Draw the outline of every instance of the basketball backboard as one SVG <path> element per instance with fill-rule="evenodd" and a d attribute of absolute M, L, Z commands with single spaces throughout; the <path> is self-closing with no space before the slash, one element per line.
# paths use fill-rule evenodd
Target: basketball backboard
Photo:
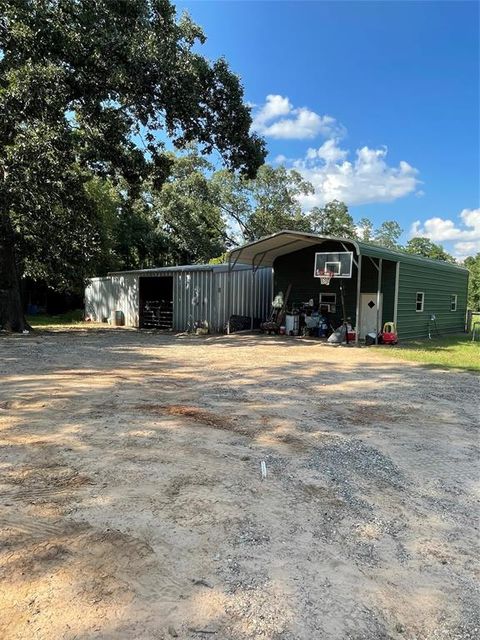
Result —
<path fill-rule="evenodd" d="M 352 278 L 352 272 L 353 252 L 343 251 L 345 252 L 318 252 L 315 254 L 314 277 L 319 278 L 326 274 L 330 274 L 334 278 Z"/>

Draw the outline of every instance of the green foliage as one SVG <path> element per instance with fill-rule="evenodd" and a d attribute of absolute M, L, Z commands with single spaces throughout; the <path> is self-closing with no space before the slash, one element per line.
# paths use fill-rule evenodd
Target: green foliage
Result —
<path fill-rule="evenodd" d="M 422 256 L 427 258 L 449 262 L 453 263 L 455 260 L 451 255 L 446 252 L 442 246 L 434 243 L 429 239 L 424 237 L 415 237 L 410 239 L 404 249 L 408 253 Z"/>
<path fill-rule="evenodd" d="M 475 311 L 480 311 L 480 253 L 478 253 L 473 257 L 467 257 L 464 262 L 465 266 L 469 269 L 470 273 L 469 281 L 468 302 L 468 307 Z"/>
<path fill-rule="evenodd" d="M 117 196 L 92 181 L 94 176 L 111 180 L 111 185 L 121 185 L 123 203 L 119 230 L 140 229 L 143 237 L 152 224 L 143 201 L 145 184 L 159 188 L 168 177 L 173 160 L 163 146 L 167 136 L 178 149 L 195 141 L 202 153 L 219 152 L 226 166 L 252 178 L 265 158 L 264 142 L 250 132 L 250 109 L 243 102 L 243 87 L 223 59 L 211 62 L 196 52 L 205 39 L 201 29 L 185 16 L 177 20 L 174 6 L 167 0 L 57 0 L 50 2 L 0 0 L 0 246 L 6 255 L 17 255 L 21 274 L 63 289 L 87 275 L 104 247 L 108 265 L 115 251 L 112 230 L 118 223 L 111 215 Z M 152 249 L 144 244 L 129 260 L 140 263 Z M 15 266 L 0 260 L 0 270 L 16 271 Z"/>
<path fill-rule="evenodd" d="M 152 203 L 152 212 L 157 222 L 157 231 L 168 239 L 169 263 L 190 263 L 207 262 L 213 256 L 220 254 L 225 249 L 226 226 L 217 202 L 217 194 L 208 174 L 213 168 L 208 162 L 194 151 L 187 155 L 172 159 L 172 168 L 171 175 L 159 192 L 153 194 Z"/>
<path fill-rule="evenodd" d="M 373 238 L 373 223 L 367 218 L 362 218 L 358 224 L 358 239 L 364 242 L 372 242 Z"/>
<path fill-rule="evenodd" d="M 216 265 L 228 263 L 228 252 L 225 252 L 220 255 L 214 258 L 211 258 L 208 262 L 208 264 Z"/>
<path fill-rule="evenodd" d="M 374 243 L 390 249 L 400 249 L 398 242 L 403 230 L 396 221 L 386 221 L 381 224 L 379 228 L 375 230 L 373 238 Z"/>
<path fill-rule="evenodd" d="M 310 231 L 309 221 L 302 211 L 299 198 L 314 192 L 312 185 L 304 180 L 298 172 L 280 167 L 275 168 L 269 165 L 262 165 L 254 179 L 247 179 L 222 171 L 216 172 L 211 181 L 217 194 L 217 201 L 230 229 L 237 228 L 239 233 L 233 241 L 248 242 L 284 229 L 300 231 Z"/>
<path fill-rule="evenodd" d="M 346 204 L 337 200 L 333 200 L 325 205 L 324 208 L 314 207 L 309 214 L 309 219 L 311 230 L 315 233 L 322 235 L 347 238 L 356 239 L 356 231 L 354 221 L 349 212 Z"/>

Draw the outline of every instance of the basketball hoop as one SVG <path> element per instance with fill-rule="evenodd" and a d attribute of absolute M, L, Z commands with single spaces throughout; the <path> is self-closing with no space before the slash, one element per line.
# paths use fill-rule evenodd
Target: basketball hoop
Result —
<path fill-rule="evenodd" d="M 329 286 L 331 280 L 334 274 L 333 272 L 328 272 L 326 271 L 320 274 L 320 281 L 322 285 Z"/>

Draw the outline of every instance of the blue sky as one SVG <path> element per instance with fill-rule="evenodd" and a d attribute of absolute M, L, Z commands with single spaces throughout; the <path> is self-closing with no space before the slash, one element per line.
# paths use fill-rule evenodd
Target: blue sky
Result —
<path fill-rule="evenodd" d="M 479 3 L 473 2 L 340 2 L 191 0 L 176 3 L 178 11 L 186 10 L 204 28 L 208 41 L 200 50 L 211 59 L 224 55 L 243 82 L 246 100 L 254 105 L 255 128 L 267 138 L 270 163 L 280 162 L 300 170 L 316 187 L 315 197 L 303 203 L 307 208 L 335 197 L 345 200 L 356 220 L 367 215 L 377 224 L 386 219 L 397 219 L 405 230 L 404 241 L 414 230 L 443 244 L 459 257 L 480 250 L 479 159 Z"/>

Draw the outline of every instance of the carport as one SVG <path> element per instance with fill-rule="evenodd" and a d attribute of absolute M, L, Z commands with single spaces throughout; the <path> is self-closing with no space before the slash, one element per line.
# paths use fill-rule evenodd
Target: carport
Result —
<path fill-rule="evenodd" d="M 255 290 L 255 282 L 257 270 L 262 267 L 272 267 L 274 274 L 274 294 L 280 290 L 284 292 L 291 285 L 290 303 L 300 304 L 309 299 L 321 300 L 323 295 L 330 295 L 332 300 L 340 294 L 340 283 L 343 283 L 345 297 L 346 315 L 351 318 L 352 324 L 358 328 L 355 339 L 356 344 L 369 331 L 374 331 L 377 335 L 385 321 L 397 322 L 400 257 L 397 253 L 376 246 L 358 242 L 351 239 L 321 236 L 293 231 L 283 231 L 247 244 L 231 251 L 228 260 L 229 275 L 238 263 L 252 266 L 252 295 Z M 352 254 L 351 278 L 332 278 L 329 286 L 322 285 L 319 278 L 314 275 L 315 255 L 320 252 L 347 252 Z M 228 298 L 229 309 L 231 304 L 231 287 L 229 287 Z M 340 323 L 340 318 L 337 305 L 335 315 Z"/>

